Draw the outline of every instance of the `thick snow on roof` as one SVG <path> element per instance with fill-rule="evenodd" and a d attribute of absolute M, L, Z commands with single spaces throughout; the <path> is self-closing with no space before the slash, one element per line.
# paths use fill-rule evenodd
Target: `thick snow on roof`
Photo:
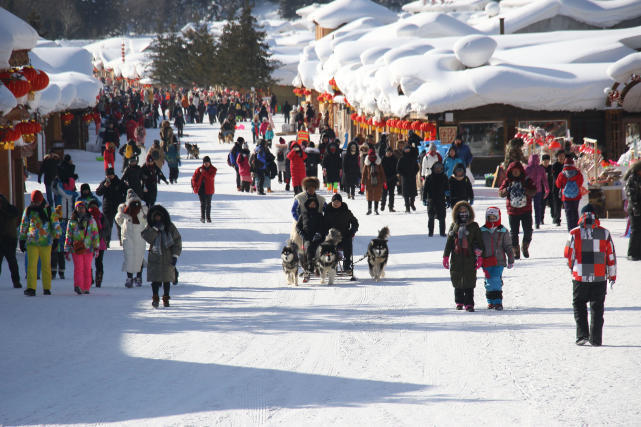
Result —
<path fill-rule="evenodd" d="M 611 64 L 629 55 L 634 55 L 611 74 L 631 73 L 638 61 L 636 49 L 641 48 L 641 27 L 615 30 L 594 30 L 481 36 L 478 30 L 468 26 L 467 35 L 456 19 L 443 19 L 443 33 L 456 36 L 426 38 L 419 23 L 439 22 L 441 14 L 426 13 L 399 19 L 393 23 L 364 31 L 358 27 L 350 31 L 342 27 L 339 38 L 332 34 L 310 44 L 301 54 L 298 68 L 300 80 L 305 86 L 321 91 L 328 90 L 328 81 L 333 77 L 349 102 L 370 114 L 378 113 L 402 117 L 410 112 L 433 113 L 470 108 L 495 103 L 507 104 L 527 109 L 579 111 L 604 108 L 604 87 L 611 86 L 613 82 L 607 71 Z M 484 52 L 475 52 L 476 46 Z"/>
<path fill-rule="evenodd" d="M 624 83 L 633 75 L 631 74 L 641 75 L 641 52 L 637 53 L 632 53 L 620 59 L 608 67 L 607 73 L 614 81 Z"/>
<path fill-rule="evenodd" d="M 71 47 L 50 46 L 52 47 L 37 47 L 29 53 L 32 65 L 47 72 L 50 80 L 49 86 L 43 91 L 36 93 L 35 99 L 28 102 L 32 109 L 36 109 L 42 114 L 69 109 L 86 108 L 95 105 L 97 96 L 103 84 L 92 76 L 92 54 L 83 48 Z"/>
<path fill-rule="evenodd" d="M 112 38 L 90 42 L 82 47 L 86 48 L 93 56 L 93 65 L 97 68 L 103 68 L 113 70 L 115 75 L 130 79 L 140 78 L 146 75 L 146 71 L 149 64 L 149 60 L 145 51 L 153 41 L 153 37 L 112 37 Z M 123 42 L 125 49 L 125 62 L 122 61 L 122 48 Z"/>
<path fill-rule="evenodd" d="M 8 60 L 13 50 L 30 50 L 35 46 L 39 37 L 35 29 L 25 22 L 5 9 L 0 7 L 0 68 L 5 68 L 9 67 Z"/>
<path fill-rule="evenodd" d="M 369 0 L 336 0 L 330 3 L 322 5 L 307 15 L 307 19 L 316 23 L 324 28 L 335 29 L 356 19 L 366 16 L 374 18 L 382 24 L 390 23 L 397 19 L 397 15 L 390 10 Z"/>

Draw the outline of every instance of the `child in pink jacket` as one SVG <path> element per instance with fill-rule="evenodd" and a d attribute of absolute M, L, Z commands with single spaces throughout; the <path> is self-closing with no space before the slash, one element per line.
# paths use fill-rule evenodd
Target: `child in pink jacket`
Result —
<path fill-rule="evenodd" d="M 251 168 L 249 162 L 250 152 L 246 143 L 244 143 L 238 155 L 236 160 L 238 167 L 239 174 L 241 179 L 241 191 L 246 192 L 250 192 L 250 188 L 252 180 L 251 175 Z"/>

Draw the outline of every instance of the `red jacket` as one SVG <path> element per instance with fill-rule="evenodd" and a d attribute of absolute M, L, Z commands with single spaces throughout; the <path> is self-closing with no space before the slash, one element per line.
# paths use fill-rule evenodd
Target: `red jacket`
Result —
<path fill-rule="evenodd" d="M 519 215 L 528 213 L 532 211 L 532 197 L 536 192 L 536 186 L 532 180 L 526 175 L 523 165 L 519 162 L 512 162 L 508 167 L 506 174 L 507 176 L 499 190 L 499 195 L 507 198 L 506 202 L 508 215 Z M 522 172 L 518 178 L 513 178 L 513 170 L 518 169 Z"/>
<path fill-rule="evenodd" d="M 198 194 L 200 188 L 203 182 L 205 187 L 205 194 L 210 195 L 215 194 L 215 188 L 214 181 L 217 170 L 213 165 L 208 168 L 202 166 L 196 169 L 193 175 L 191 180 L 192 188 L 194 193 Z"/>
<path fill-rule="evenodd" d="M 131 119 L 126 123 L 126 127 L 127 139 L 129 140 L 134 139 L 135 141 L 135 131 L 138 126 L 138 124 L 135 120 Z"/>
<path fill-rule="evenodd" d="M 109 147 L 110 146 L 116 147 L 113 143 L 109 142 L 103 153 L 103 158 L 104 160 L 105 170 L 110 164 L 112 168 L 116 166 L 114 166 L 115 158 L 115 149 L 110 150 Z"/>
<path fill-rule="evenodd" d="M 556 187 L 561 190 L 562 201 L 575 201 L 580 200 L 582 196 L 581 192 L 581 188 L 583 184 L 584 180 L 582 174 L 575 166 L 566 164 L 563 169 L 561 173 L 557 176 L 556 183 Z M 578 188 L 578 195 L 574 197 L 566 197 L 566 188 L 565 188 L 569 181 L 574 181 Z"/>
<path fill-rule="evenodd" d="M 301 186 L 303 180 L 306 176 L 306 172 L 305 161 L 307 156 L 300 144 L 293 144 L 292 148 L 297 145 L 301 148 L 298 153 L 293 149 L 291 149 L 287 156 L 290 161 L 290 169 L 291 173 L 292 185 L 295 187 Z"/>
<path fill-rule="evenodd" d="M 608 279 L 616 280 L 616 256 L 613 242 L 609 231 L 601 227 L 599 222 L 592 213 L 584 213 L 579 222 L 579 226 L 570 231 L 569 239 L 565 247 L 564 254 L 568 261 L 568 265 L 572 272 L 573 280 L 580 282 L 604 282 Z M 593 224 L 587 226 L 586 221 L 590 216 Z"/>

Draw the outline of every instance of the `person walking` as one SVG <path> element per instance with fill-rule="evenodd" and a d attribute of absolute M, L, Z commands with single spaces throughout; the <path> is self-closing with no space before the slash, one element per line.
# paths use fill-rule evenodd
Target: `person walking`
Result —
<path fill-rule="evenodd" d="M 118 212 L 115 218 L 116 223 L 120 226 L 124 260 L 122 269 L 127 275 L 125 285 L 128 289 L 134 286 L 134 282 L 136 286 L 142 286 L 142 271 L 144 264 L 145 246 L 145 242 L 141 235 L 147 224 L 147 207 L 142 205 L 142 201 L 132 189 L 128 189 L 125 202 L 118 207 Z M 136 276 L 134 281 L 134 273 Z"/>
<path fill-rule="evenodd" d="M 483 259 L 483 269 L 485 277 L 485 281 L 486 297 L 488 305 L 488 309 L 503 310 L 503 295 L 502 291 L 503 283 L 502 275 L 505 267 L 509 269 L 513 268 L 514 262 L 514 252 L 512 246 L 511 239 L 506 228 L 501 223 L 501 210 L 497 207 L 491 207 L 486 210 L 485 224 L 480 228 L 484 246 Z"/>
<path fill-rule="evenodd" d="M 103 197 L 103 205 L 102 207 L 106 222 L 105 237 L 107 248 L 110 246 L 111 236 L 113 226 L 116 214 L 121 203 L 125 201 L 127 190 L 127 185 L 116 176 L 113 168 L 108 168 L 105 173 L 106 175 L 105 179 L 100 183 L 96 191 L 96 194 Z M 120 228 L 118 225 L 118 236 L 120 236 Z"/>
<path fill-rule="evenodd" d="M 301 185 L 303 180 L 306 176 L 306 172 L 305 161 L 307 156 L 301 146 L 298 142 L 293 142 L 287 155 L 287 158 L 290 162 L 290 166 L 292 185 L 295 194 L 301 193 L 302 189 Z"/>
<path fill-rule="evenodd" d="M 630 221 L 630 235 L 627 256 L 629 261 L 637 261 L 641 260 L 641 161 L 634 162 L 624 176 L 626 197 L 628 202 L 628 214 Z"/>
<path fill-rule="evenodd" d="M 53 211 L 46 205 L 42 193 L 35 189 L 31 194 L 31 203 L 24 211 L 20 225 L 19 239 L 21 252 L 27 252 L 28 261 L 27 272 L 27 289 L 23 292 L 27 296 L 36 296 L 38 262 L 41 261 L 41 271 L 43 290 L 44 295 L 51 295 L 51 247 L 56 246 L 61 235 L 61 229 Z"/>
<path fill-rule="evenodd" d="M 98 253 L 95 257 L 95 287 L 100 288 L 103 280 L 104 272 L 104 267 L 103 263 L 104 253 L 107 248 L 106 243 L 106 237 L 107 223 L 106 218 L 100 210 L 96 200 L 91 200 L 88 205 L 88 211 L 96 223 L 98 229 L 99 241 Z"/>
<path fill-rule="evenodd" d="M 348 145 L 342 160 L 343 182 L 344 188 L 347 193 L 348 199 L 354 200 L 355 198 L 356 187 L 359 187 L 361 176 L 360 157 L 358 144 L 354 141 L 351 141 Z"/>
<path fill-rule="evenodd" d="M 66 266 L 64 248 L 68 223 L 74 211 L 74 205 L 78 196 L 73 178 L 70 178 L 65 185 L 60 180 L 56 179 L 53 185 L 55 196 L 55 201 L 58 219 L 61 227 L 61 235 L 56 246 L 52 246 L 51 262 L 52 278 L 55 279 L 57 273 L 60 279 L 64 279 Z"/>
<path fill-rule="evenodd" d="M 410 213 L 410 210 L 416 210 L 415 203 L 415 199 L 417 195 L 417 191 L 416 176 L 419 170 L 416 151 L 408 143 L 403 147 L 402 157 L 398 160 L 397 173 L 400 179 L 402 192 L 405 202 L 406 213 Z"/>
<path fill-rule="evenodd" d="M 581 191 L 584 179 L 580 171 L 574 166 L 574 162 L 572 158 L 566 158 L 563 169 L 556 180 L 556 187 L 560 190 L 563 207 L 565 211 L 568 230 L 569 231 L 577 227 L 579 217 L 578 212 L 579 203 L 582 196 Z"/>
<path fill-rule="evenodd" d="M 244 143 L 236 158 L 235 162 L 241 181 L 241 191 L 249 193 L 251 186 L 251 167 L 249 163 L 250 153 L 249 149 L 246 143 Z"/>
<path fill-rule="evenodd" d="M 93 258 L 98 256 L 99 252 L 100 240 L 98 227 L 93 217 L 88 211 L 84 201 L 77 201 L 74 206 L 74 210 L 68 223 L 66 234 L 64 249 L 66 260 L 71 261 L 70 256 L 73 257 L 74 271 L 74 290 L 78 295 L 85 294 L 89 294 L 92 281 L 92 262 Z"/>
<path fill-rule="evenodd" d="M 592 206 L 588 204 L 581 211 L 582 215 L 578 222 L 578 227 L 572 229 L 564 250 L 564 255 L 568 262 L 568 266 L 572 272 L 573 290 L 573 306 L 576 325 L 576 344 L 582 346 L 589 342 L 593 346 L 602 346 L 602 330 L 604 322 L 604 304 L 607 291 L 607 280 L 612 289 L 616 280 L 616 257 L 614 245 L 609 231 L 601 226 Z M 589 325 L 586 304 L 590 303 L 591 321 Z"/>
<path fill-rule="evenodd" d="M 434 227 L 435 219 L 439 220 L 439 234 L 444 238 L 446 225 L 445 221 L 446 211 L 446 193 L 449 187 L 449 182 L 444 172 L 444 165 L 440 162 L 436 162 L 431 166 L 430 174 L 427 176 L 423 190 L 422 198 L 426 202 L 428 217 L 428 236 L 432 237 L 434 233 Z"/>
<path fill-rule="evenodd" d="M 374 211 L 376 215 L 379 215 L 378 206 L 382 196 L 383 190 L 386 185 L 387 179 L 382 165 L 382 161 L 375 149 L 370 149 L 368 153 L 362 173 L 361 190 L 366 192 L 366 196 L 368 207 L 367 215 L 372 214 L 372 202 L 374 205 Z"/>
<path fill-rule="evenodd" d="M 339 183 L 342 175 L 341 160 L 338 145 L 335 141 L 328 144 L 327 149 L 323 157 L 322 162 L 323 177 L 329 191 L 335 194 L 337 194 L 339 190 Z"/>
<path fill-rule="evenodd" d="M 176 184 L 179 174 L 179 167 L 181 164 L 181 162 L 178 143 L 171 143 L 165 156 L 165 159 L 168 165 L 169 171 L 169 184 Z"/>
<path fill-rule="evenodd" d="M 544 212 L 544 199 L 549 195 L 549 189 L 547 175 L 544 167 L 540 165 L 538 154 L 531 154 L 528 165 L 525 169 L 527 176 L 532 180 L 536 187 L 536 193 L 533 198 L 534 218 L 535 228 L 539 229 L 544 220 L 543 216 Z"/>
<path fill-rule="evenodd" d="M 280 137 L 279 142 L 275 144 L 276 154 L 277 170 L 278 174 L 278 180 L 281 185 L 284 182 L 289 183 L 285 178 L 287 171 L 286 167 L 287 161 L 286 157 L 288 153 L 288 147 L 284 138 Z"/>
<path fill-rule="evenodd" d="M 506 178 L 501 186 L 499 190 L 499 197 L 506 197 L 506 202 L 515 259 L 520 259 L 522 249 L 524 258 L 529 258 L 529 246 L 532 239 L 532 198 L 536 192 L 536 187 L 530 178 L 526 175 L 521 162 L 512 162 L 507 169 Z M 521 226 L 523 229 L 523 235 L 522 246 L 519 246 L 519 230 Z"/>
<path fill-rule="evenodd" d="M 191 182 L 193 192 L 199 196 L 201 212 L 201 217 L 200 222 L 203 223 L 206 221 L 211 224 L 211 205 L 212 197 L 215 192 L 215 177 L 218 170 L 211 164 L 211 160 L 209 156 L 203 156 L 203 165 L 196 169 L 192 177 Z"/>
<path fill-rule="evenodd" d="M 0 272 L 2 267 L 3 259 L 6 259 L 8 264 L 12 282 L 14 288 L 22 288 L 16 256 L 16 251 L 18 244 L 18 236 L 17 231 L 20 224 L 21 215 L 20 210 L 9 202 L 4 195 L 0 194 Z"/>
<path fill-rule="evenodd" d="M 141 168 L 142 170 L 143 193 L 142 197 L 148 207 L 150 207 L 154 205 L 156 201 L 158 192 L 158 184 L 162 181 L 168 185 L 169 183 L 159 167 L 156 164 L 151 154 L 147 158 L 145 165 Z"/>
<path fill-rule="evenodd" d="M 171 221 L 170 216 L 166 209 L 160 205 L 155 205 L 147 212 L 148 224 L 142 232 L 142 237 L 149 245 L 147 268 L 147 281 L 151 282 L 152 292 L 152 306 L 156 309 L 159 305 L 159 291 L 162 284 L 163 290 L 163 307 L 169 307 L 171 281 L 175 281 L 177 276 L 176 267 L 177 261 L 182 251 L 182 241 L 180 233 Z"/>
<path fill-rule="evenodd" d="M 398 179 L 396 171 L 397 169 L 398 159 L 394 156 L 393 149 L 388 146 L 385 150 L 382 160 L 382 164 L 386 180 L 386 184 L 383 190 L 381 205 L 381 211 L 384 211 L 387 203 L 389 212 L 395 212 L 394 207 L 394 194 Z"/>
<path fill-rule="evenodd" d="M 552 213 L 553 223 L 557 226 L 561 226 L 561 217 L 562 207 L 563 207 L 561 190 L 556 187 L 556 181 L 563 170 L 566 155 L 564 150 L 558 150 L 555 156 L 556 160 L 552 167 L 552 184 L 551 188 L 552 198 Z"/>
<path fill-rule="evenodd" d="M 54 195 L 52 187 L 52 184 L 55 178 L 58 177 L 58 166 L 60 162 L 60 158 L 52 149 L 43 159 L 42 164 L 41 162 L 38 177 L 38 184 L 42 183 L 42 178 L 44 174 L 44 184 L 45 186 L 47 203 L 51 206 L 53 206 L 54 200 Z"/>
<path fill-rule="evenodd" d="M 474 194 L 472 185 L 469 179 L 466 175 L 465 169 L 462 163 L 458 163 L 454 168 L 454 172 L 449 178 L 448 183 L 449 205 L 453 206 L 463 199 L 473 205 L 474 201 Z"/>

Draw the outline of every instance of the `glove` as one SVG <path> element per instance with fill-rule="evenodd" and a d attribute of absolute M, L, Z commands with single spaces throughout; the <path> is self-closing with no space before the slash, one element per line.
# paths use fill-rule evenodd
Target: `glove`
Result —
<path fill-rule="evenodd" d="M 65 253 L 65 258 L 67 261 L 71 261 L 71 258 L 69 253 L 67 253 L 69 252 Z"/>
<path fill-rule="evenodd" d="M 486 279 L 489 279 L 490 278 L 490 274 L 488 270 L 484 268 L 483 269 L 484 275 Z"/>
<path fill-rule="evenodd" d="M 52 246 L 52 248 L 55 248 L 53 249 L 57 248 L 59 241 L 58 239 L 53 239 Z"/>
<path fill-rule="evenodd" d="M 446 256 L 444 256 L 443 259 L 443 266 L 445 269 L 449 269 L 450 267 L 449 258 Z"/>
<path fill-rule="evenodd" d="M 365 191 L 365 185 L 363 184 L 361 184 L 360 191 L 363 192 Z"/>
<path fill-rule="evenodd" d="M 173 256 L 171 262 L 172 266 L 176 266 L 178 257 L 177 256 Z"/>
<path fill-rule="evenodd" d="M 21 239 L 19 243 L 20 251 L 24 253 L 26 250 L 26 241 Z"/>
<path fill-rule="evenodd" d="M 514 265 L 513 262 L 512 264 L 508 264 L 507 267 L 508 269 L 512 269 Z"/>
<path fill-rule="evenodd" d="M 383 185 L 383 187 L 386 191 L 388 188 L 386 181 Z"/>
<path fill-rule="evenodd" d="M 315 233 L 315 235 L 313 237 L 312 241 L 315 242 L 319 242 L 322 238 L 323 237 L 319 234 L 321 233 Z"/>
<path fill-rule="evenodd" d="M 615 277 L 609 279 L 610 289 L 612 290 L 614 286 L 616 279 Z"/>
<path fill-rule="evenodd" d="M 476 268 L 477 270 L 481 268 L 483 264 L 483 260 L 482 257 L 477 257 L 476 262 Z"/>

